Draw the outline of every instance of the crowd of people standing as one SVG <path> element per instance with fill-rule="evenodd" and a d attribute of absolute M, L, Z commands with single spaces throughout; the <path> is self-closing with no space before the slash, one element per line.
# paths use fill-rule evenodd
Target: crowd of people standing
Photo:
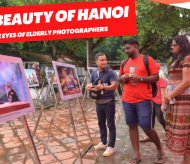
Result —
<path fill-rule="evenodd" d="M 155 122 L 155 116 L 165 131 L 165 136 L 163 139 L 166 143 L 166 149 L 175 155 L 184 157 L 183 160 L 178 164 L 190 164 L 190 145 L 189 141 L 190 137 L 190 78 L 190 44 L 186 36 L 182 35 L 178 35 L 173 37 L 171 47 L 172 51 L 176 56 L 168 67 L 168 72 L 169 76 L 168 79 L 159 73 L 160 69 L 160 65 L 154 61 L 154 59 L 150 56 L 144 55 L 139 52 L 139 44 L 137 40 L 133 38 L 124 41 L 123 44 L 127 55 L 127 59 L 121 62 L 120 71 L 118 81 L 124 85 L 122 100 L 123 108 L 125 115 L 126 123 L 129 127 L 129 132 L 132 145 L 134 150 L 134 155 L 126 162 L 129 164 L 135 164 L 142 160 L 139 147 L 139 137 L 138 127 L 141 127 L 144 132 L 145 132 L 146 136 L 140 140 L 142 142 L 150 140 L 154 143 L 157 149 L 157 156 L 154 163 L 166 163 L 165 151 L 162 146 L 158 134 L 154 128 Z M 114 145 L 115 147 L 116 135 L 115 120 L 114 113 L 115 115 L 114 91 L 117 86 L 117 81 L 116 76 L 113 70 L 107 67 L 107 62 L 106 55 L 102 53 L 97 53 L 95 59 L 98 69 L 93 72 L 89 84 L 85 87 L 88 92 L 102 91 L 96 102 L 96 108 L 98 120 L 98 124 L 100 129 L 100 137 L 101 141 L 98 145 L 94 146 L 95 150 L 100 150 L 105 149 L 104 156 L 110 156 L 115 152 Z M 157 86 L 157 94 L 153 96 L 151 85 L 156 82 Z M 103 77 L 95 87 L 93 83 L 99 76 Z M 109 142 L 107 145 L 107 135 L 106 120 L 109 131 Z M 166 110 L 166 120 L 163 114 Z"/>

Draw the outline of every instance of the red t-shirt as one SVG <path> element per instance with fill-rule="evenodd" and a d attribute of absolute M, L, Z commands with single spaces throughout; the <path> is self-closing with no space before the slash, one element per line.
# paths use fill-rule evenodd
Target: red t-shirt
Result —
<path fill-rule="evenodd" d="M 148 83 L 140 82 L 139 81 L 136 85 L 132 85 L 131 81 L 129 80 L 127 84 L 125 82 L 124 87 L 124 88 L 122 96 L 122 100 L 129 103 L 133 103 L 140 102 L 146 100 L 153 100 L 152 93 L 152 89 L 150 84 L 148 90 Z M 134 74 L 140 77 L 143 77 L 148 76 L 148 72 L 145 67 L 143 60 L 144 55 L 141 54 L 141 56 L 135 59 L 133 59 L 129 58 L 123 69 L 124 74 L 128 74 L 134 72 Z M 158 68 L 157 70 L 156 64 L 152 57 L 149 56 L 148 59 L 149 65 L 149 69 L 150 75 L 157 74 L 158 72 Z M 120 65 L 120 70 L 119 74 L 121 77 L 122 73 L 122 69 Z"/>
<path fill-rule="evenodd" d="M 161 88 L 165 88 L 166 87 L 166 83 L 164 79 L 165 78 L 160 77 L 158 82 L 157 83 L 157 95 L 153 98 L 153 102 L 155 102 L 157 104 L 162 104 L 161 93 Z"/>

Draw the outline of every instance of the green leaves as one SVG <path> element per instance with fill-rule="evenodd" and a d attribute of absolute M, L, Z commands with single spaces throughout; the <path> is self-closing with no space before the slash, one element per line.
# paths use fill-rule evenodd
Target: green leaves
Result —
<path fill-rule="evenodd" d="M 100 42 L 100 38 L 93 38 L 92 44 L 90 48 L 90 52 L 93 51 L 93 55 L 99 52 L 102 52 L 106 54 L 109 60 L 121 60 L 127 58 L 122 45 L 123 40 L 133 37 L 137 38 L 139 42 L 139 48 L 140 52 L 146 54 L 151 55 L 154 59 L 159 60 L 167 60 L 171 55 L 170 50 L 170 46 L 172 36 L 177 35 L 181 31 L 186 32 L 190 31 L 190 10 L 175 7 L 153 2 L 146 0 L 135 0 L 136 6 L 137 30 L 137 36 L 123 36 L 111 37 L 103 38 Z M 34 42 L 9 43 L 5 44 L 0 44 L 0 52 L 4 53 L 9 52 L 12 48 L 31 52 L 35 52 L 41 54 L 55 55 L 55 58 L 60 57 L 67 57 L 74 60 L 76 64 L 86 65 L 86 39 L 69 39 L 67 40 L 62 40 Z M 64 3 L 81 2 L 100 1 L 98 0 L 16 0 L 0 0 L 0 7 L 13 6 L 30 5 L 53 4 Z M 119 31 L 119 25 L 114 27 Z M 89 62 L 92 62 L 93 58 L 91 53 L 92 61 Z M 129 24 L 123 24 L 127 26 Z"/>

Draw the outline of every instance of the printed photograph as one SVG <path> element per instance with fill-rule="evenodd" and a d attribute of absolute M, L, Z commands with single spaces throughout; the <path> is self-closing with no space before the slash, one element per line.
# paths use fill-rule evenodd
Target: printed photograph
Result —
<path fill-rule="evenodd" d="M 57 79 L 59 87 L 63 100 L 69 99 L 77 97 L 82 96 L 82 93 L 80 88 L 80 84 L 78 78 L 78 77 L 75 66 L 74 65 L 66 64 L 58 62 L 53 62 L 53 64 L 55 68 Z"/>
<path fill-rule="evenodd" d="M 27 94 L 26 87 L 21 70 L 19 63 L 15 63 L 0 61 L 0 105 L 0 116 L 4 114 L 5 114 L 21 110 L 22 109 L 29 108 L 30 106 L 30 102 Z"/>
<path fill-rule="evenodd" d="M 39 86 L 39 84 L 35 70 L 31 69 L 26 69 L 24 70 L 26 75 L 27 81 L 29 87 Z"/>
<path fill-rule="evenodd" d="M 46 71 L 46 76 L 49 84 L 51 82 L 54 72 L 53 70 L 46 70 L 45 73 Z M 54 77 L 53 82 L 53 84 L 57 84 L 57 80 L 55 75 Z"/>

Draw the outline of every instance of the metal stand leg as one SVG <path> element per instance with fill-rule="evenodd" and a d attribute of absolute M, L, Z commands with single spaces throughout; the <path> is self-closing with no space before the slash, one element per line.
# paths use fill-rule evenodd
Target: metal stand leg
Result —
<path fill-rule="evenodd" d="M 96 100 L 93 100 L 92 107 L 91 108 L 87 110 L 87 114 L 88 113 L 90 112 L 90 117 L 91 115 L 91 114 L 94 108 Z"/>
<path fill-rule="evenodd" d="M 85 90 L 83 97 L 83 102 L 84 102 L 87 91 Z"/>
<path fill-rule="evenodd" d="M 82 156 L 81 155 L 78 141 L 75 127 L 72 113 L 70 105 L 69 100 L 67 100 L 68 107 L 71 121 L 73 130 L 74 136 L 76 143 L 78 154 L 79 159 L 80 163 L 81 164 L 83 164 L 82 160 Z"/>
<path fill-rule="evenodd" d="M 74 123 L 76 120 L 76 127 L 77 127 L 80 116 L 80 112 L 78 112 L 78 115 L 76 119 L 74 119 Z M 76 105 L 73 112 L 74 114 L 73 113 L 73 117 L 75 115 L 78 105 L 81 105 L 79 104 L 77 105 L 76 103 Z M 72 124 L 70 121 L 70 124 L 68 126 L 67 133 L 68 133 L 70 128 Z M 75 112 L 75 113 L 74 113 L 74 112 Z"/>
<path fill-rule="evenodd" d="M 50 122 L 50 127 L 49 127 L 47 140 L 44 147 L 44 151 L 43 154 L 45 154 L 47 147 L 50 136 L 51 129 L 53 124 L 53 119 L 54 121 L 55 114 L 57 107 L 58 100 L 58 96 L 57 96 L 54 110 L 52 118 Z"/>
<path fill-rule="evenodd" d="M 97 159 L 95 150 L 93 146 L 92 138 L 91 138 L 90 134 L 86 120 L 82 106 L 79 98 L 77 98 L 78 103 L 79 103 L 82 114 L 82 115 L 84 122 L 87 132 L 88 136 L 90 140 L 91 145 L 93 148 L 93 152 L 96 158 Z"/>
<path fill-rule="evenodd" d="M 40 121 L 40 119 L 42 115 L 42 111 L 41 111 L 38 117 L 38 119 L 36 123 L 35 127 L 32 134 L 32 137 L 34 137 L 38 126 Z M 23 164 L 25 164 L 27 160 L 29 153 L 30 153 L 31 145 L 29 145 L 29 146 L 24 159 L 23 162 Z"/>
<path fill-rule="evenodd" d="M 30 147 L 32 147 L 32 151 L 36 162 L 37 164 L 41 164 L 37 151 L 34 143 L 33 138 L 30 132 L 30 129 L 29 129 L 27 121 L 25 116 L 23 116 L 22 119 L 22 121 L 24 125 L 24 127 L 26 131 L 26 133 L 29 139 Z"/>

